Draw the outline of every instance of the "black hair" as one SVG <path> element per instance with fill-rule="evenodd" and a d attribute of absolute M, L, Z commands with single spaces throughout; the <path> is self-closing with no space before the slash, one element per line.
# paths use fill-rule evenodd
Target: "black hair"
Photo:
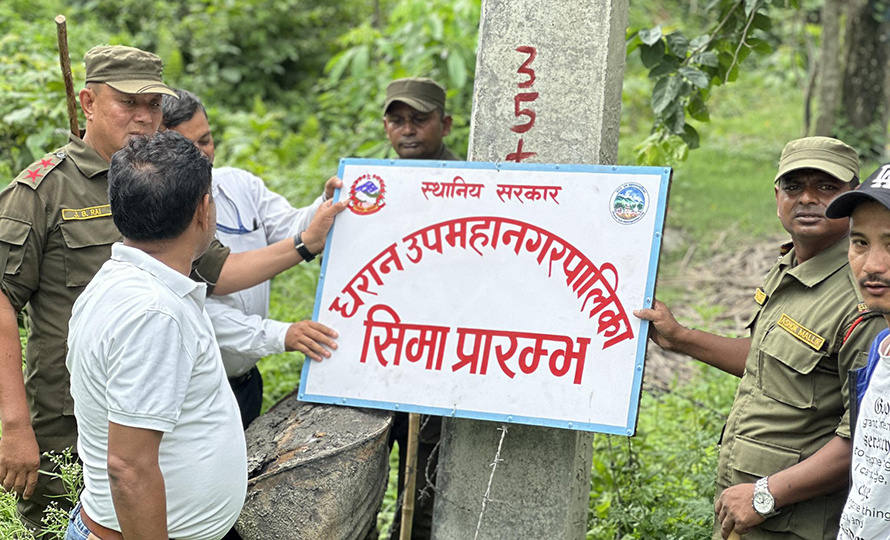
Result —
<path fill-rule="evenodd" d="M 172 129 L 179 125 L 192 119 L 199 110 L 207 116 L 206 110 L 201 100 L 194 94 L 186 90 L 180 89 L 173 89 L 179 98 L 177 99 L 169 95 L 164 95 L 162 100 L 163 124 L 167 129 Z"/>
<path fill-rule="evenodd" d="M 167 131 L 148 137 L 137 137 L 121 150 L 113 155 L 108 174 L 108 195 L 114 222 L 125 238 L 140 241 L 156 241 L 179 237 L 188 227 L 200 202 L 206 194 L 210 193 L 212 164 L 191 141 L 177 132 Z"/>

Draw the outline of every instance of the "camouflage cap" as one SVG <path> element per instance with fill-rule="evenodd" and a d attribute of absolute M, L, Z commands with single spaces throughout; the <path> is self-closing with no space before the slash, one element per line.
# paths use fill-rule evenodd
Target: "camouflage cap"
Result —
<path fill-rule="evenodd" d="M 106 45 L 93 47 L 84 56 L 87 83 L 93 82 L 104 83 L 121 92 L 132 94 L 156 93 L 170 95 L 176 98 L 176 93 L 163 83 L 161 76 L 163 67 L 161 59 L 157 55 L 131 47 L 123 46 L 111 46 Z"/>
<path fill-rule="evenodd" d="M 860 167 L 858 153 L 851 147 L 839 140 L 827 137 L 808 137 L 790 141 L 784 148 L 779 163 L 779 167 L 775 182 L 783 176 L 793 171 L 801 169 L 814 169 L 822 171 L 844 182 L 849 182 L 859 177 Z"/>
<path fill-rule="evenodd" d="M 421 112 L 425 113 L 437 109 L 445 110 L 445 104 L 446 90 L 440 85 L 429 78 L 403 78 L 391 82 L 387 88 L 384 109 L 384 114 L 393 102 L 400 101 Z"/>

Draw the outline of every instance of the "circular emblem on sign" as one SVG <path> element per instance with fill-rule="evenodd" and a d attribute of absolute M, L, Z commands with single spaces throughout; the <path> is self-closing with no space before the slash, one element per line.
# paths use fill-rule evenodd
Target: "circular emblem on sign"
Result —
<path fill-rule="evenodd" d="M 354 213 L 360 215 L 367 215 L 375 213 L 385 206 L 385 187 L 383 179 L 376 175 L 366 174 L 359 177 L 352 185 L 350 189 L 350 196 L 348 202 L 349 209 Z"/>
<path fill-rule="evenodd" d="M 647 190 L 641 185 L 636 183 L 626 183 L 617 188 L 611 197 L 610 204 L 611 213 L 614 219 L 620 223 L 625 224 L 631 224 L 640 220 L 647 212 L 649 203 Z"/>

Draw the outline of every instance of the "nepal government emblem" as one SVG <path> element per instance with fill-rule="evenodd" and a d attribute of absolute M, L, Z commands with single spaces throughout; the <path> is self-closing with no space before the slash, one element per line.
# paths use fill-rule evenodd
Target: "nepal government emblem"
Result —
<path fill-rule="evenodd" d="M 360 215 L 367 215 L 375 213 L 385 206 L 385 187 L 383 179 L 376 175 L 368 174 L 364 174 L 357 179 L 352 185 L 350 189 L 350 196 L 348 202 L 349 209 L 354 213 Z"/>
<path fill-rule="evenodd" d="M 649 200 L 647 191 L 642 185 L 635 183 L 627 183 L 618 187 L 613 194 L 610 201 L 610 211 L 613 218 L 620 223 L 625 224 L 630 224 L 635 223 L 644 217 L 648 209 Z"/>

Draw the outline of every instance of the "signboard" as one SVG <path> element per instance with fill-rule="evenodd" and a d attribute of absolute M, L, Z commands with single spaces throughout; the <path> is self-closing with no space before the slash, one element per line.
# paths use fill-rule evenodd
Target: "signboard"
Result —
<path fill-rule="evenodd" d="M 307 401 L 621 434 L 634 433 L 649 324 L 634 317 L 631 310 L 651 306 L 671 170 L 665 168 L 342 159 L 339 174 L 345 185 L 338 197 L 349 199 L 349 207 L 338 216 L 327 240 L 313 319 L 339 331 L 338 348 L 329 360 L 304 363 L 299 399 Z"/>

